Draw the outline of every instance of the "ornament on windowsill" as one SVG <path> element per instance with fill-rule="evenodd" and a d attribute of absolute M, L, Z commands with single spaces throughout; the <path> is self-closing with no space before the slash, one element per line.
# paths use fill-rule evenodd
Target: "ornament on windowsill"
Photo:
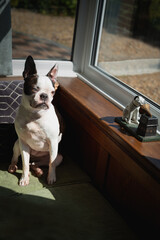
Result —
<path fill-rule="evenodd" d="M 139 122 L 139 118 L 140 114 L 139 112 L 140 106 L 141 106 L 145 104 L 145 99 L 143 97 L 139 96 L 135 96 L 133 100 L 124 108 L 123 113 L 122 120 L 129 124 L 133 123 L 138 124 Z"/>
<path fill-rule="evenodd" d="M 144 102 L 146 101 L 140 96 L 136 96 L 132 101 L 131 103 L 126 106 L 123 112 L 123 116 L 121 117 L 117 117 L 116 116 L 115 121 L 120 124 L 121 128 L 125 130 L 127 134 L 127 132 L 131 134 L 139 140 L 143 142 L 154 141 L 160 141 L 160 136 L 157 132 L 158 120 L 154 115 L 153 117 L 150 111 L 150 105 Z"/>
<path fill-rule="evenodd" d="M 145 104 L 140 107 L 139 111 L 141 115 L 141 116 L 137 130 L 137 134 L 144 137 L 152 136 L 156 136 L 157 129 L 158 123 L 158 118 L 154 116 L 153 117 L 150 111 L 150 106 L 149 104 Z"/>

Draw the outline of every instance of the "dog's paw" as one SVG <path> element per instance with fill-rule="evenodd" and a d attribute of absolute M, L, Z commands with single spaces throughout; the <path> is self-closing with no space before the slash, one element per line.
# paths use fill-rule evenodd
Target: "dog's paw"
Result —
<path fill-rule="evenodd" d="M 50 185 L 51 185 L 56 182 L 56 175 L 54 174 L 48 174 L 47 181 L 49 186 Z"/>
<path fill-rule="evenodd" d="M 29 177 L 24 177 L 22 176 L 19 182 L 19 185 L 22 186 L 27 186 L 29 183 Z"/>
<path fill-rule="evenodd" d="M 17 168 L 18 169 L 17 165 L 13 164 L 11 164 L 10 166 L 9 164 L 8 172 L 12 173 L 16 172 Z"/>
<path fill-rule="evenodd" d="M 31 165 L 31 169 L 33 170 L 36 177 L 41 177 L 43 174 L 43 170 L 35 165 Z"/>

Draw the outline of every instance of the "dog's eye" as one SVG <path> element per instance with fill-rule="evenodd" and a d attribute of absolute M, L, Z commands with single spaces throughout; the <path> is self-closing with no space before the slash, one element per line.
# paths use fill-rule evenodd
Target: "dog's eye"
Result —
<path fill-rule="evenodd" d="M 52 91 L 51 94 L 54 95 L 55 93 L 55 91 Z"/>
<path fill-rule="evenodd" d="M 31 90 L 35 93 L 39 91 L 39 87 L 35 87 Z"/>

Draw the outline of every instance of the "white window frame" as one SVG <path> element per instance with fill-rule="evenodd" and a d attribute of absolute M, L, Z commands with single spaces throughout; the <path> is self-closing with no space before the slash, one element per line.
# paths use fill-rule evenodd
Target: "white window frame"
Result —
<path fill-rule="evenodd" d="M 73 62 L 71 61 L 62 61 L 56 60 L 52 59 L 54 60 L 34 60 L 36 65 L 37 73 L 40 75 L 46 75 L 53 66 L 57 63 L 59 68 L 58 72 L 58 76 L 61 77 L 77 77 L 77 75 L 73 70 Z M 14 59 L 12 60 L 13 76 L 22 76 L 22 73 L 24 69 L 25 59 Z"/>
<path fill-rule="evenodd" d="M 94 42 L 95 30 L 96 32 L 97 15 L 99 8 L 99 4 L 104 4 L 101 15 L 101 19 L 100 25 L 102 25 L 104 15 L 104 11 L 106 0 L 79 0 L 79 8 L 78 15 L 76 32 L 75 37 L 75 42 L 73 52 L 73 60 L 74 70 L 78 73 L 78 77 L 94 88 L 97 91 L 121 109 L 122 109 L 137 95 L 143 96 L 150 105 L 151 111 L 154 116 L 158 117 L 160 123 L 160 109 L 158 105 L 152 102 L 152 100 L 135 90 L 130 87 L 128 87 L 124 84 L 114 77 L 104 72 L 97 67 L 95 67 L 91 64 L 92 60 L 92 50 Z M 99 41 L 98 39 L 97 47 L 98 49 Z"/>

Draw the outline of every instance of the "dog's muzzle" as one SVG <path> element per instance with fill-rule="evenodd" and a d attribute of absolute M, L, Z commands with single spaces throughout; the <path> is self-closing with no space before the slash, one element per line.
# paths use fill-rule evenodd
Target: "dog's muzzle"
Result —
<path fill-rule="evenodd" d="M 48 95 L 46 93 L 42 93 L 41 95 L 40 93 L 40 98 L 43 102 L 44 101 L 48 100 Z"/>

